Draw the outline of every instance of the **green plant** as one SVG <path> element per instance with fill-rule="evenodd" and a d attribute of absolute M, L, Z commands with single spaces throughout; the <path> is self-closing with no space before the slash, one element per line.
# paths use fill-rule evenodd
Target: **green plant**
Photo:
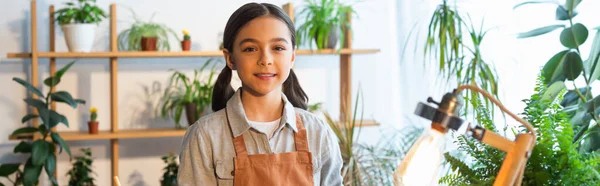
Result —
<path fill-rule="evenodd" d="M 299 44 L 302 43 L 308 44 L 312 50 L 312 44 L 313 38 L 316 43 L 318 49 L 326 49 L 329 44 L 334 44 L 329 42 L 335 42 L 339 41 L 340 45 L 340 50 L 343 46 L 345 37 L 343 33 L 344 29 L 351 33 L 352 28 L 348 21 L 352 13 L 356 14 L 352 7 L 353 6 L 343 4 L 337 0 L 322 0 L 319 4 L 317 0 L 306 0 L 307 6 L 303 8 L 299 14 L 301 16 L 306 16 L 305 21 L 297 30 L 298 36 L 297 40 Z M 334 38 L 330 41 L 330 37 L 338 37 Z"/>
<path fill-rule="evenodd" d="M 23 185 L 23 170 L 22 172 L 19 168 L 21 164 L 19 163 L 15 163 L 11 164 L 1 164 L 0 167 L 0 177 L 3 177 L 10 181 L 14 186 L 19 186 Z M 9 178 L 10 174 L 11 175 L 14 174 L 15 174 L 15 179 L 14 181 Z M 0 186 L 4 186 L 4 184 L 0 183 Z"/>
<path fill-rule="evenodd" d="M 409 127 L 399 131 L 393 131 L 392 135 L 383 135 L 377 144 L 371 145 L 361 144 L 357 142 L 360 135 L 361 128 L 359 127 L 362 122 L 362 109 L 360 118 L 357 118 L 358 107 L 358 103 L 361 93 L 359 92 L 356 97 L 355 107 L 352 115 L 350 114 L 344 114 L 345 120 L 341 122 L 335 122 L 331 117 L 328 112 L 323 112 L 326 121 L 338 139 L 343 163 L 342 171 L 343 185 L 389 185 L 393 184 L 393 174 L 399 162 L 409 150 L 413 142 L 416 140 L 422 129 L 414 127 Z"/>
<path fill-rule="evenodd" d="M 93 161 L 92 157 L 91 148 L 84 148 L 80 150 L 84 155 L 75 157 L 76 161 L 72 165 L 72 169 L 66 174 L 70 177 L 69 182 L 69 186 L 94 186 L 94 178 L 89 173 L 93 173 L 92 168 Z"/>
<path fill-rule="evenodd" d="M 171 47 L 169 41 L 169 34 L 175 38 L 178 38 L 177 34 L 170 28 L 163 24 L 152 22 L 153 15 L 149 22 L 140 20 L 135 14 L 132 10 L 132 14 L 134 14 L 134 18 L 135 22 L 131 26 L 131 27 L 120 32 L 118 36 L 118 46 L 119 50 L 132 51 L 142 51 L 141 44 L 142 37 L 157 37 L 157 50 L 166 51 L 170 51 Z"/>
<path fill-rule="evenodd" d="M 56 87 L 61 81 L 63 74 L 76 62 L 72 62 L 67 65 L 56 72 L 55 75 L 47 78 L 43 81 L 45 85 L 49 86 L 46 96 L 38 89 L 25 80 L 15 77 L 12 79 L 22 85 L 35 96 L 24 99 L 27 105 L 31 106 L 38 112 L 35 114 L 28 114 L 22 118 L 22 123 L 35 119 L 41 119 L 41 124 L 36 127 L 27 126 L 15 130 L 12 134 L 14 136 L 26 134 L 32 134 L 34 137 L 34 142 L 22 141 L 13 149 L 13 153 L 31 154 L 24 165 L 22 176 L 24 185 L 29 186 L 36 185 L 43 168 L 54 185 L 58 185 L 57 181 L 53 175 L 55 173 L 56 161 L 55 151 L 57 150 L 55 145 L 59 145 L 60 154 L 64 149 L 71 160 L 71 153 L 68 145 L 57 132 L 50 131 L 61 122 L 68 127 L 69 123 L 66 117 L 51 109 L 50 107 L 52 102 L 62 102 L 74 108 L 79 104 L 85 104 L 85 101 L 80 99 L 74 99 L 71 94 L 65 91 L 60 91 L 52 92 L 52 88 Z M 17 164 L 12 164 L 12 166 L 4 166 L 0 168 L 0 172 L 14 172 L 14 169 Z"/>
<path fill-rule="evenodd" d="M 545 99 L 548 90 L 542 82 L 544 77 L 539 77 L 535 92 L 529 99 L 522 101 L 527 104 L 525 110 L 522 114 L 527 121 L 533 125 L 538 134 L 536 144 L 526 165 L 522 185 L 596 185 L 600 180 L 600 155 L 596 153 L 590 153 L 582 154 L 578 152 L 579 143 L 573 143 L 574 133 L 573 128 L 569 121 L 567 113 L 562 110 L 559 99 Z M 458 136 L 456 143 L 459 149 L 467 158 L 460 158 L 455 154 L 445 153 L 446 160 L 451 166 L 454 173 L 443 177 L 438 181 L 442 184 L 455 185 L 492 185 L 504 159 L 505 153 L 487 145 L 481 143 L 469 137 Z M 488 112 L 482 108 L 478 108 L 477 120 L 487 129 L 498 132 L 489 116 Z M 516 133 L 521 133 L 527 130 L 522 127 L 511 129 Z"/>
<path fill-rule="evenodd" d="M 97 23 L 101 22 L 103 18 L 107 18 L 105 12 L 95 4 L 96 0 L 74 0 L 74 2 L 66 2 L 67 7 L 60 9 L 53 14 L 56 16 L 56 20 L 59 24 L 84 23 Z"/>
<path fill-rule="evenodd" d="M 476 85 L 489 92 L 498 99 L 498 76 L 490 61 L 485 59 L 480 47 L 485 37 L 489 30 L 483 30 L 484 23 L 483 19 L 477 29 L 469 16 L 461 15 L 457 6 L 449 4 L 449 0 L 442 0 L 431 16 L 427 30 L 427 37 L 423 43 L 424 67 L 430 62 L 437 66 L 438 76 L 447 83 L 453 80 L 456 82 L 457 86 L 471 84 Z M 464 98 L 470 104 L 465 104 L 462 113 L 468 113 L 477 107 L 484 106 L 492 111 L 492 118 L 494 115 L 492 102 L 486 99 L 482 105 L 477 101 L 481 95 L 467 89 Z M 406 43 L 410 40 L 413 30 L 411 30 Z M 463 18 L 468 16 L 468 20 Z M 409 48 L 405 46 L 404 49 Z"/>
<path fill-rule="evenodd" d="M 167 118 L 169 117 L 174 119 L 177 128 L 181 128 L 180 121 L 184 109 L 190 108 L 185 106 L 192 104 L 195 109 L 193 116 L 194 121 L 187 121 L 190 122 L 195 122 L 208 107 L 212 102 L 212 92 L 214 85 L 213 78 L 216 73 L 214 64 L 206 81 L 202 76 L 203 72 L 208 65 L 211 64 L 214 58 L 210 58 L 200 69 L 194 69 L 194 77 L 192 79 L 182 72 L 174 70 L 170 78 L 168 87 L 164 92 L 162 100 L 160 113 L 163 118 Z"/>
<path fill-rule="evenodd" d="M 161 185 L 162 186 L 175 186 L 178 184 L 177 179 L 178 169 L 179 167 L 176 160 L 176 157 L 173 152 L 171 152 L 167 155 L 162 157 L 163 162 L 168 165 L 167 166 L 163 168 L 164 172 L 164 173 L 161 180 L 160 179 Z"/>
<path fill-rule="evenodd" d="M 519 34 L 518 38 L 527 38 L 542 35 L 553 31 L 562 27 L 559 40 L 565 49 L 552 56 L 544 66 L 542 72 L 544 79 L 543 83 L 548 87 L 548 93 L 545 99 L 551 100 L 558 96 L 567 88 L 565 84 L 572 83 L 574 88 L 569 90 L 564 94 L 564 98 L 561 102 L 561 106 L 569 116 L 569 120 L 576 132 L 573 142 L 583 142 L 580 151 L 587 152 L 595 151 L 600 149 L 600 121 L 598 116 L 600 113 L 600 95 L 592 95 L 591 85 L 595 80 L 600 79 L 600 36 L 597 31 L 590 51 L 589 56 L 586 60 L 582 60 L 580 46 L 587 40 L 589 33 L 588 29 L 583 24 L 575 22 L 574 18 L 578 15 L 576 8 L 581 2 L 581 0 L 567 0 L 563 5 L 555 1 L 533 2 L 526 2 L 516 5 L 515 8 L 521 7 L 522 5 L 536 3 L 552 3 L 556 5 L 556 12 L 555 19 L 561 23 L 543 27 Z M 578 78 L 584 82 L 585 87 L 578 88 L 575 82 Z M 590 125 L 592 120 L 594 124 Z"/>

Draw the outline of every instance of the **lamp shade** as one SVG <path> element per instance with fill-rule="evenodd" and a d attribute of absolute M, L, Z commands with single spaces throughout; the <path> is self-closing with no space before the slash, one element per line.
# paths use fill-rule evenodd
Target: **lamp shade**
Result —
<path fill-rule="evenodd" d="M 434 185 L 438 182 L 436 178 L 443 158 L 443 154 L 445 147 L 445 133 L 435 128 L 427 128 L 415 143 L 403 160 L 397 168 L 394 174 L 394 182 L 396 186 L 421 186 Z"/>

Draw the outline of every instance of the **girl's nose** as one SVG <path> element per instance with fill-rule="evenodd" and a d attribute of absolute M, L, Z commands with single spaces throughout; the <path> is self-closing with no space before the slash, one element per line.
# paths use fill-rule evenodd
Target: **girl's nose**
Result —
<path fill-rule="evenodd" d="M 272 56 L 269 52 L 269 50 L 261 50 L 264 52 L 261 52 L 261 56 L 258 62 L 258 65 L 264 65 L 262 66 L 272 65 L 273 63 Z"/>

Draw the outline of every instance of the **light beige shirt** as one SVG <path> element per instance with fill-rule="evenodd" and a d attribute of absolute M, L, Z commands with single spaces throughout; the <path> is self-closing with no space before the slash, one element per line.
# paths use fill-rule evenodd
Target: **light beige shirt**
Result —
<path fill-rule="evenodd" d="M 179 186 L 194 186 L 233 185 L 233 175 L 235 151 L 233 145 L 233 138 L 238 136 L 243 135 L 246 145 L 249 154 L 262 154 L 279 153 L 296 151 L 293 133 L 297 131 L 295 114 L 298 112 L 307 131 L 309 149 L 313 157 L 313 176 L 316 186 L 323 185 L 323 186 L 342 185 L 341 169 L 343 163 L 337 138 L 327 123 L 310 112 L 294 107 L 283 93 L 284 111 L 278 127 L 271 138 L 267 140 L 267 135 L 256 130 L 249 125 L 240 97 L 242 89 L 238 89 L 234 95 L 227 103 L 227 116 L 223 109 L 202 117 L 193 125 L 188 128 L 184 137 L 179 158 L 180 162 L 178 173 L 178 180 Z M 230 125 L 226 122 L 228 117 Z"/>

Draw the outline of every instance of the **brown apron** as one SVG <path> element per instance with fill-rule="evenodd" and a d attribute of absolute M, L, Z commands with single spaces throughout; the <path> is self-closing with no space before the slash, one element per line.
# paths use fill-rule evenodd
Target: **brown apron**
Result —
<path fill-rule="evenodd" d="M 235 170 L 234 171 L 234 186 L 252 186 L 256 185 L 265 186 L 314 186 L 312 156 L 308 149 L 307 133 L 298 114 L 296 112 L 296 124 L 298 132 L 294 135 L 295 141 L 296 152 L 289 152 L 277 154 L 257 154 L 249 155 L 244 141 L 243 135 L 234 138 L 234 147 L 237 155 L 234 159 Z"/>

